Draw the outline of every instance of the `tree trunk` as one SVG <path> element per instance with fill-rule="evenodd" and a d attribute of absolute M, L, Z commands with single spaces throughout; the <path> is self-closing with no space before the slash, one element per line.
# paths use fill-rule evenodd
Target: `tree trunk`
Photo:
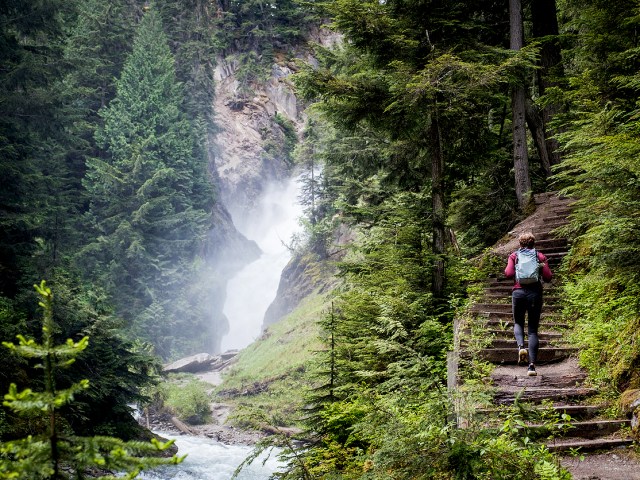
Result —
<path fill-rule="evenodd" d="M 564 76 L 560 44 L 557 39 L 559 32 L 557 17 L 556 0 L 534 0 L 531 5 L 532 19 L 532 30 L 534 38 L 544 38 L 540 54 L 540 67 L 537 72 L 537 77 L 540 95 L 543 95 L 548 87 L 558 85 L 555 79 Z M 546 147 L 551 166 L 560 163 L 559 145 L 556 139 L 551 137 L 554 132 L 550 130 L 549 125 L 554 115 L 561 111 L 560 107 L 552 104 L 545 107 L 541 113 L 542 124 L 545 134 Z"/>
<path fill-rule="evenodd" d="M 528 196 L 531 189 L 531 184 L 529 174 L 528 160 L 526 139 L 525 116 L 525 90 L 523 86 L 517 86 L 513 88 L 512 97 L 512 111 L 513 119 L 512 123 L 513 133 L 513 156 L 515 176 L 515 186 L 518 203 L 521 210 L 525 208 L 528 202 Z M 520 0 L 509 0 L 510 24 L 510 48 L 517 51 L 523 47 L 524 41 L 522 18 L 522 8 Z"/>
<path fill-rule="evenodd" d="M 539 110 L 531 101 L 526 101 L 525 106 L 525 111 L 526 121 L 533 138 L 535 146 L 538 152 L 541 163 L 544 171 L 548 177 L 551 173 L 551 165 L 550 154 L 545 136 L 545 132 L 543 120 Z"/>
<path fill-rule="evenodd" d="M 432 209 L 433 215 L 433 251 L 435 258 L 433 269 L 432 292 L 435 297 L 440 297 L 444 291 L 445 271 L 445 239 L 444 198 L 444 162 L 441 141 L 440 129 L 437 108 L 434 108 L 431 118 L 431 123 L 429 129 L 429 133 L 431 148 Z"/>

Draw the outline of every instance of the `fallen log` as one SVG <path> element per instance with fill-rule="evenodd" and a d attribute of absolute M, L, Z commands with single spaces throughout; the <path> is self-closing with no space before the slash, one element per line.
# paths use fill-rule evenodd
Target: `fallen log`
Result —
<path fill-rule="evenodd" d="M 198 435 L 198 433 L 176 417 L 172 416 L 170 420 L 171 423 L 180 431 L 185 434 L 192 435 Z"/>

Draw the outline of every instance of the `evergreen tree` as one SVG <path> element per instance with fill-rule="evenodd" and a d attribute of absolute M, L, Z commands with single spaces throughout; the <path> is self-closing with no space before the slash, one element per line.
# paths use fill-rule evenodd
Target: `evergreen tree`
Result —
<path fill-rule="evenodd" d="M 138 29 L 131 54 L 116 85 L 116 98 L 101 113 L 105 125 L 96 132 L 96 140 L 104 149 L 101 157 L 91 159 L 88 163 L 85 185 L 91 198 L 89 219 L 94 230 L 95 240 L 85 248 L 83 260 L 87 271 L 94 271 L 108 286 L 118 305 L 118 310 L 144 339 L 156 334 L 151 328 L 169 328 L 169 320 L 176 322 L 176 330 L 163 332 L 155 343 L 162 355 L 169 356 L 173 348 L 171 334 L 187 337 L 201 327 L 202 320 L 194 316 L 197 312 L 185 303 L 184 290 L 195 271 L 199 251 L 208 228 L 213 199 L 207 171 L 206 157 L 190 122 L 180 108 L 183 101 L 183 91 L 175 76 L 174 59 L 169 49 L 158 13 L 152 8 L 143 18 Z M 152 325 L 143 323 L 145 318 L 152 321 Z"/>
<path fill-rule="evenodd" d="M 37 247 L 34 238 L 39 238 L 49 246 L 49 261 L 55 261 L 60 246 L 64 241 L 66 219 L 75 206 L 73 197 L 69 196 L 65 179 L 69 173 L 58 144 L 64 127 L 60 120 L 61 94 L 58 87 L 66 66 L 62 60 L 63 26 L 62 17 L 66 9 L 73 10 L 74 2 L 53 1 L 29 2 L 9 1 L 0 5 L 0 101 L 0 166 L 3 176 L 0 188 L 0 292 L 12 298 L 19 290 L 25 270 L 29 268 L 32 254 Z"/>
<path fill-rule="evenodd" d="M 167 458 L 140 456 L 148 453 L 166 450 L 173 442 L 163 444 L 154 439 L 150 445 L 139 442 L 124 442 L 115 438 L 103 437 L 75 437 L 63 431 L 59 411 L 74 400 L 74 395 L 90 387 L 86 379 L 71 385 L 66 389 L 59 389 L 56 384 L 56 373 L 58 369 L 70 366 L 88 345 L 90 339 L 85 336 L 75 343 L 71 338 L 61 345 L 54 344 L 53 295 L 43 280 L 40 285 L 35 286 L 40 298 L 39 304 L 43 310 L 42 333 L 42 344 L 18 334 L 19 345 L 3 342 L 4 346 L 24 357 L 38 359 L 44 375 L 44 392 L 39 392 L 28 389 L 19 391 L 16 384 L 11 384 L 3 404 L 16 412 L 44 414 L 46 431 L 38 435 L 0 444 L 0 473 L 3 477 L 28 480 L 48 479 L 57 480 L 85 477 L 89 472 L 95 473 L 96 469 L 109 472 L 127 473 L 124 478 L 134 479 L 141 470 L 164 464 L 178 464 L 182 459 L 177 457 Z M 93 478 L 115 478 L 110 475 Z"/>
<path fill-rule="evenodd" d="M 499 148 L 486 114 L 501 106 L 500 86 L 515 80 L 533 59 L 532 52 L 522 49 L 516 56 L 484 43 L 483 6 L 470 5 L 457 2 L 415 2 L 411 1 L 365 2 L 338 0 L 327 4 L 336 28 L 345 33 L 350 44 L 330 52 L 319 51 L 322 62 L 321 68 L 308 68 L 296 78 L 304 96 L 319 101 L 318 105 L 339 128 L 352 134 L 372 137 L 378 148 L 368 147 L 366 153 L 377 151 L 367 161 L 365 173 L 403 190 L 428 192 L 431 199 L 433 266 L 432 291 L 439 297 L 445 292 L 444 278 L 447 198 L 456 181 L 473 176 L 479 158 Z"/>
<path fill-rule="evenodd" d="M 640 21 L 636 2 L 569 1 L 565 3 L 568 30 L 576 33 L 571 46 L 573 57 L 567 68 L 569 88 L 561 90 L 557 87 L 549 92 L 550 100 L 565 105 L 560 140 L 566 158 L 557 170 L 556 180 L 565 186 L 565 192 L 577 199 L 569 233 L 574 243 L 566 266 L 572 274 L 565 287 L 565 297 L 573 317 L 578 319 L 574 341 L 580 348 L 581 362 L 589 369 L 591 376 L 601 387 L 615 390 L 640 387 L 640 353 L 637 347 L 640 329 L 640 315 L 638 277 L 640 270 L 637 238 L 640 233 L 639 211 L 640 203 L 638 156 L 640 152 L 639 132 L 640 66 L 636 36 Z"/>

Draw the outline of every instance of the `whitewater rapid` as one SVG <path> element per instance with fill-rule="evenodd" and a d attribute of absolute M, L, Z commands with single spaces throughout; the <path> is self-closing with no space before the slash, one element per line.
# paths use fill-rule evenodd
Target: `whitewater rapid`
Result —
<path fill-rule="evenodd" d="M 252 447 L 241 445 L 225 445 L 207 438 L 187 436 L 182 436 L 161 432 L 157 432 L 162 438 L 175 439 L 179 456 L 187 454 L 187 458 L 180 464 L 176 466 L 166 466 L 150 472 L 144 472 L 139 478 L 145 480 L 230 480 L 237 466 L 252 452 Z M 282 466 L 274 452 L 263 465 L 266 454 L 244 468 L 237 478 L 239 480 L 266 480 Z"/>

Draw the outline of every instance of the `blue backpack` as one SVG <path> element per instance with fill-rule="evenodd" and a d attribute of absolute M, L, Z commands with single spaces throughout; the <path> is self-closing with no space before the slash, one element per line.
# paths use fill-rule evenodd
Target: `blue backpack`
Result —
<path fill-rule="evenodd" d="M 521 285 L 528 285 L 540 282 L 540 268 L 537 252 L 535 249 L 530 249 L 522 248 L 516 251 L 516 260 L 515 271 L 516 281 Z"/>

